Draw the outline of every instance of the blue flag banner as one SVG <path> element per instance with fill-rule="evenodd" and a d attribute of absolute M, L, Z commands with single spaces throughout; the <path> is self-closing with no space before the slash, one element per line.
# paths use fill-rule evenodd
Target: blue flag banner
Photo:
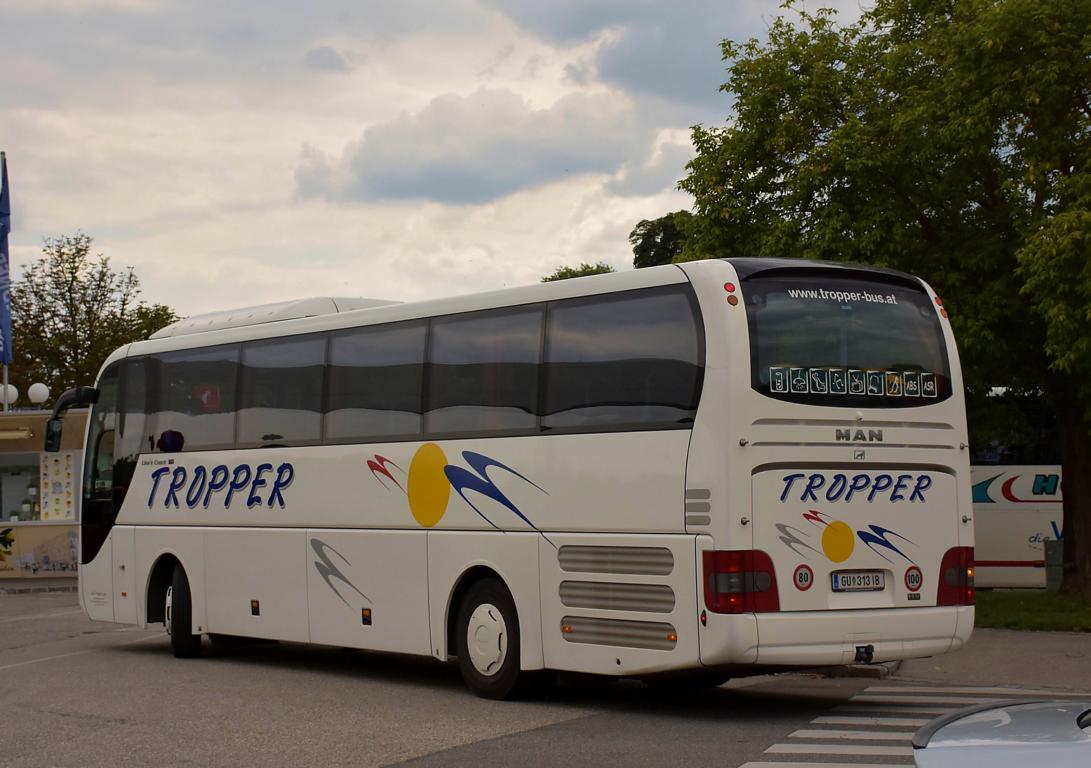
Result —
<path fill-rule="evenodd" d="M 10 194 L 5 153 L 0 152 L 0 364 L 10 365 L 12 361 L 12 330 L 8 235 L 11 230 Z"/>

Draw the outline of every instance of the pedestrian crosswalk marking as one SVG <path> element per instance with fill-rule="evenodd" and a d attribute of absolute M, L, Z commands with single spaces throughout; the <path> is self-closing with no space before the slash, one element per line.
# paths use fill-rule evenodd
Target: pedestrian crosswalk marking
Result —
<path fill-rule="evenodd" d="M 913 732 L 843 730 L 827 729 L 801 729 L 789 734 L 791 738 L 850 740 L 899 741 L 907 741 L 911 739 Z"/>
<path fill-rule="evenodd" d="M 928 694 L 937 693 L 995 695 L 1018 697 L 1037 696 L 1055 698 L 1082 698 L 1091 697 L 1091 692 L 1055 691 L 1040 689 L 1024 689 L 1009 687 L 985 687 L 963 686 L 959 687 L 905 686 L 879 685 L 866 688 L 867 693 Z"/>
<path fill-rule="evenodd" d="M 766 753 L 779 754 L 821 754 L 871 756 L 911 756 L 913 752 L 912 746 L 882 746 L 851 744 L 842 745 L 809 743 L 789 743 L 785 744 L 775 744 L 765 750 Z"/>
<path fill-rule="evenodd" d="M 842 705 L 833 707 L 832 711 L 846 713 L 870 713 L 917 714 L 915 713 L 938 715 L 945 714 L 952 711 L 957 707 L 953 705 L 949 707 L 929 706 L 881 706 L 877 705 L 867 706 Z"/>
<path fill-rule="evenodd" d="M 811 721 L 813 724 L 836 725 L 879 726 L 917 728 L 925 725 L 929 722 L 929 718 L 908 718 L 873 716 L 820 716 Z"/>
<path fill-rule="evenodd" d="M 813 768 L 890 768 L 894 766 L 911 766 L 911 763 L 884 763 L 880 764 L 855 762 L 849 763 L 809 762 L 752 761 L 744 764 L 739 768 L 802 768 L 806 767 Z"/>
<path fill-rule="evenodd" d="M 912 765 L 913 748 L 908 743 L 917 729 L 926 725 L 933 717 L 951 713 L 965 706 L 1047 698 L 1069 699 L 1091 697 L 1091 693 L 1062 692 L 997 686 L 962 685 L 873 685 L 853 696 L 844 704 L 833 706 L 825 713 L 811 720 L 811 726 L 849 726 L 849 728 L 815 727 L 798 729 L 788 734 L 789 742 L 773 744 L 764 751 L 768 755 L 785 755 L 785 760 L 748 761 L 739 768 L 883 768 Z M 871 757 L 883 759 L 882 763 L 836 762 L 839 757 L 849 760 Z M 905 742 L 900 744 L 876 744 L 858 743 L 869 742 Z"/>
<path fill-rule="evenodd" d="M 911 763 L 884 763 L 880 764 L 851 762 L 851 763 L 808 762 L 752 761 L 744 764 L 739 768 L 858 768 L 890 768 L 898 766 L 911 766 Z"/>
<path fill-rule="evenodd" d="M 853 696 L 850 701 L 861 703 L 882 704 L 888 703 L 893 704 L 947 704 L 960 706 L 1003 702 L 1004 698 L 973 697 L 936 696 L 920 695 L 901 696 L 879 695 L 870 695 L 866 694 Z"/>

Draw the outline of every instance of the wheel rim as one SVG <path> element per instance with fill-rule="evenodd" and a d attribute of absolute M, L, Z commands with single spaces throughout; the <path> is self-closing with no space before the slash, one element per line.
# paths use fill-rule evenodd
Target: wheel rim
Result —
<path fill-rule="evenodd" d="M 467 629 L 467 645 L 470 661 L 477 672 L 484 676 L 492 676 L 499 672 L 503 665 L 507 655 L 508 633 L 502 613 L 496 606 L 484 602 L 471 613 Z"/>
<path fill-rule="evenodd" d="M 172 586 L 168 586 L 166 593 L 164 615 L 164 623 L 167 634 L 170 635 L 172 626 L 172 608 L 173 588 Z"/>

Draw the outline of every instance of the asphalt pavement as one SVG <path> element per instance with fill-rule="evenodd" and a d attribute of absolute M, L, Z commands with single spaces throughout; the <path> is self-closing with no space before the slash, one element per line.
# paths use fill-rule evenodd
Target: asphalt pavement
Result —
<path fill-rule="evenodd" d="M 1091 692 L 1091 635 L 978 630 L 965 650 L 945 656 L 903 663 L 889 680 L 802 674 L 736 679 L 717 689 L 668 694 L 631 681 L 612 682 L 574 677 L 554 692 L 531 701 L 495 702 L 473 698 L 465 689 L 454 666 L 420 658 L 287 643 L 216 650 L 207 645 L 203 659 L 174 660 L 161 627 L 142 629 L 88 621 L 79 609 L 75 593 L 55 592 L 0 594 L 0 710 L 5 736 L 0 746 L 0 766 L 70 766 L 166 765 L 383 766 L 409 762 L 430 768 L 462 766 L 580 766 L 696 764 L 752 768 L 792 765 L 911 765 L 910 734 L 930 718 L 973 702 Z"/>

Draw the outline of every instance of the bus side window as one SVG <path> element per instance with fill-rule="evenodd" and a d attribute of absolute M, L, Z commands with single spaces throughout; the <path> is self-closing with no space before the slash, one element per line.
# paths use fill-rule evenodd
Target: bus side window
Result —
<path fill-rule="evenodd" d="M 512 432 L 532 432 L 538 425 L 538 387 L 543 311 L 541 305 L 466 313 L 433 319 L 428 355 L 428 383 L 426 397 L 425 432 L 429 434 Z"/>
<path fill-rule="evenodd" d="M 703 372 L 703 347 L 696 312 L 687 286 L 669 286 L 555 302 L 550 308 L 546 347 L 545 407 L 542 419 L 543 428 L 600 431 L 664 428 L 688 428 L 695 416 Z"/>

